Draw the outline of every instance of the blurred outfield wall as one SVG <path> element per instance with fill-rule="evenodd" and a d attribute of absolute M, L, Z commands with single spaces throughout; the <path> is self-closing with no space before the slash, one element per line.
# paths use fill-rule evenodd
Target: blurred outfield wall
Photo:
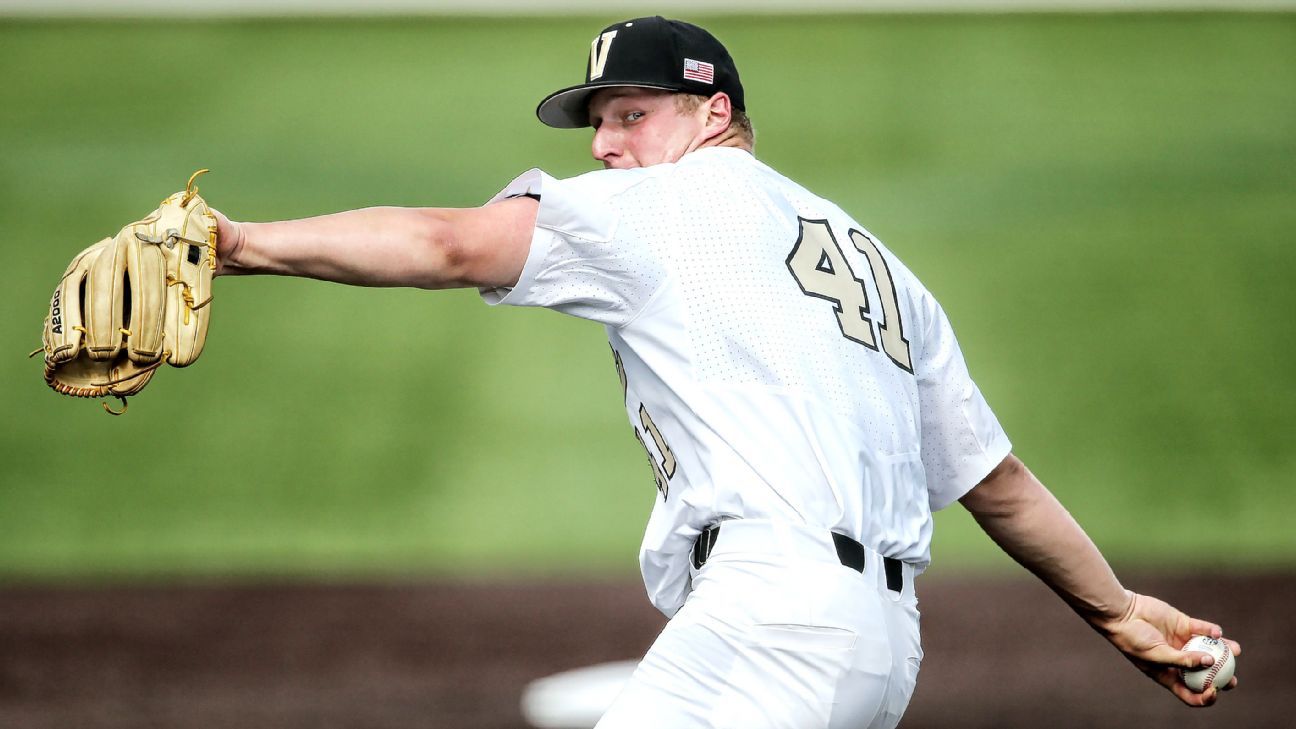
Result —
<path fill-rule="evenodd" d="M 488 310 L 472 292 L 377 291 L 267 278 L 218 280 L 209 349 L 192 369 L 161 372 L 124 418 L 48 392 L 32 359 L 49 290 L 72 254 L 153 206 L 204 165 L 203 195 L 234 217 L 260 221 L 371 205 L 477 205 L 533 164 L 565 176 L 591 169 L 587 134 L 543 129 L 531 114 L 545 92 L 579 81 L 592 31 L 607 19 L 418 18 L 194 22 L 0 21 L 0 250 L 9 276 L 0 296 L 0 486 L 0 578 L 175 575 L 570 572 L 633 575 L 635 549 L 656 489 L 623 413 L 616 376 L 600 328 L 546 312 Z M 1215 13 L 1158 15 L 696 16 L 728 43 L 742 67 L 763 160 L 849 209 L 920 274 L 950 312 L 977 380 L 1025 458 L 1118 562 L 1296 565 L 1296 448 L 1296 340 L 1288 321 L 1296 306 L 1296 203 L 1296 15 Z M 994 549 L 956 509 L 937 518 L 937 570 L 1003 564 Z"/>

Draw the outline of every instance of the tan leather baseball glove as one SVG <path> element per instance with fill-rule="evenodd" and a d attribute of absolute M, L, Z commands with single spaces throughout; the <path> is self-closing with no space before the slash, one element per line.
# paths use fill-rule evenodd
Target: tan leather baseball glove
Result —
<path fill-rule="evenodd" d="M 166 198 L 155 211 L 84 250 L 72 260 L 52 296 L 43 334 L 44 378 L 51 388 L 63 394 L 78 397 L 116 397 L 122 401 L 123 409 L 115 412 L 104 402 L 104 409 L 113 414 L 125 413 L 126 397 L 140 392 L 163 363 L 183 368 L 196 360 L 203 350 L 208 326 L 213 273 L 216 267 L 217 222 L 193 182 L 205 169 L 190 177 L 185 189 Z"/>

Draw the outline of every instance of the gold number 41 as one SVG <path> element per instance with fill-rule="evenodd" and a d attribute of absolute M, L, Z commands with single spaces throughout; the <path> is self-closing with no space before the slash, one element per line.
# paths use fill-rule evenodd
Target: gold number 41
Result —
<path fill-rule="evenodd" d="M 860 230 L 850 229 L 848 235 L 856 250 L 865 255 L 874 282 L 881 300 L 882 320 L 877 323 L 880 336 L 875 337 L 865 282 L 856 276 L 826 220 L 810 220 L 799 217 L 800 227 L 799 237 L 786 262 L 790 271 L 805 294 L 832 302 L 842 334 L 848 339 L 876 351 L 880 350 L 877 339 L 881 338 L 881 350 L 900 368 L 913 374 L 909 342 L 904 336 L 896 292 L 890 271 L 876 243 Z"/>
<path fill-rule="evenodd" d="M 638 413 L 643 430 L 648 433 L 661 456 L 661 461 L 659 462 L 637 427 L 632 427 L 636 439 L 644 449 L 652 469 L 655 483 L 664 501 L 669 497 L 669 481 L 675 474 L 677 467 L 675 455 L 644 405 L 641 402 Z M 623 392 L 623 398 L 628 396 L 628 381 L 621 355 L 613 348 L 614 361 Z"/>

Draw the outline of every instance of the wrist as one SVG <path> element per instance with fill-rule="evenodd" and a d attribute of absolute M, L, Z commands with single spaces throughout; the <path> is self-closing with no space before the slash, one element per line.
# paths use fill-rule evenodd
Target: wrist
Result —
<path fill-rule="evenodd" d="M 1120 598 L 1104 606 L 1090 617 L 1089 621 L 1095 629 L 1105 634 L 1111 634 L 1121 625 L 1127 623 L 1134 614 L 1136 609 L 1138 594 L 1128 589 L 1122 589 L 1122 594 Z"/>
<path fill-rule="evenodd" d="M 235 273 L 243 269 L 240 261 L 240 257 L 246 247 L 247 235 L 246 224 L 233 221 L 218 211 L 214 211 L 218 221 L 217 248 L 217 258 L 219 265 L 215 275 Z"/>

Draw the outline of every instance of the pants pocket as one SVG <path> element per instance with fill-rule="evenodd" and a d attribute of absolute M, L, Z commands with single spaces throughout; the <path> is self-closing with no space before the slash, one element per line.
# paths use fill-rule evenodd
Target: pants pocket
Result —
<path fill-rule="evenodd" d="M 759 624 L 752 627 L 751 635 L 756 643 L 770 648 L 792 650 L 852 650 L 858 636 L 852 631 L 838 627 L 791 624 Z"/>

